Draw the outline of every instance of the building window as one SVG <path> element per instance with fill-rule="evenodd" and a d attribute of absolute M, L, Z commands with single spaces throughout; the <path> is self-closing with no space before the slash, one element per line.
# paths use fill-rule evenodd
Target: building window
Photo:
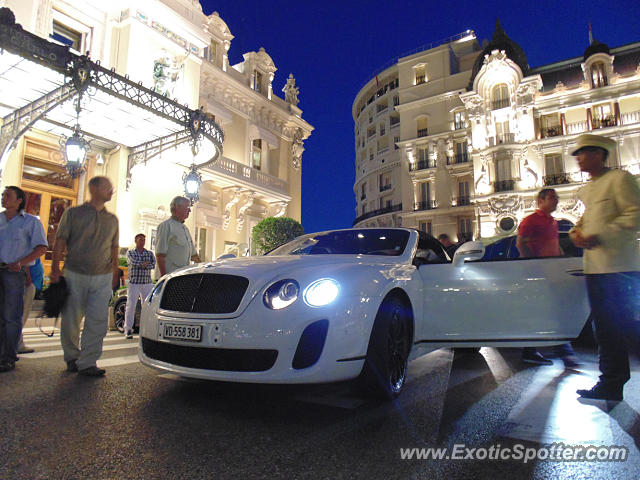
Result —
<path fill-rule="evenodd" d="M 216 62 L 217 56 L 218 46 L 217 42 L 211 40 L 209 46 L 205 48 L 205 56 L 207 60 L 215 64 Z"/>
<path fill-rule="evenodd" d="M 495 110 L 507 107 L 510 105 L 509 90 L 506 84 L 498 84 L 493 88 L 492 93 L 492 110 Z"/>
<path fill-rule="evenodd" d="M 545 115 L 541 117 L 541 133 L 543 138 L 545 138 L 562 135 L 562 129 L 559 114 L 555 114 Z"/>
<path fill-rule="evenodd" d="M 49 38 L 68 46 L 75 51 L 82 52 L 82 35 L 81 33 L 66 26 L 55 20 L 53 22 L 53 31 Z"/>
<path fill-rule="evenodd" d="M 432 235 L 432 225 L 431 221 L 421 221 L 420 224 L 419 229 L 424 232 L 430 235 Z"/>
<path fill-rule="evenodd" d="M 426 117 L 422 117 L 417 119 L 417 137 L 423 137 L 428 135 L 428 130 L 427 119 Z"/>
<path fill-rule="evenodd" d="M 508 120 L 503 122 L 496 122 L 496 138 L 497 144 L 507 143 L 511 143 L 511 138 Z"/>
<path fill-rule="evenodd" d="M 461 218 L 459 220 L 458 241 L 461 242 L 471 241 L 473 239 L 472 224 L 472 219 L 468 218 Z"/>
<path fill-rule="evenodd" d="M 544 182 L 545 186 L 557 185 L 569 183 L 568 177 L 564 174 L 564 167 L 562 155 L 558 153 L 545 155 L 545 173 Z"/>
<path fill-rule="evenodd" d="M 456 200 L 456 206 L 465 206 L 470 204 L 469 183 L 468 181 L 462 181 L 458 183 L 459 190 L 458 197 Z"/>
<path fill-rule="evenodd" d="M 252 87 L 256 92 L 261 93 L 262 93 L 262 74 L 259 72 L 254 70 L 253 74 L 252 83 Z"/>
<path fill-rule="evenodd" d="M 381 136 L 385 135 L 386 131 L 385 124 L 384 122 L 379 124 L 379 135 Z"/>
<path fill-rule="evenodd" d="M 394 149 L 398 150 L 397 149 L 399 148 L 397 144 L 400 140 L 400 137 L 398 136 L 394 136 Z"/>
<path fill-rule="evenodd" d="M 262 162 L 262 139 L 254 139 L 252 142 L 252 167 L 258 170 L 261 170 Z"/>
<path fill-rule="evenodd" d="M 513 190 L 514 186 L 514 181 L 511 176 L 511 158 L 507 157 L 503 157 L 498 159 L 495 166 L 496 180 L 494 184 L 494 188 L 495 192 L 506 191 Z"/>
<path fill-rule="evenodd" d="M 366 182 L 363 182 L 361 186 L 361 200 L 365 200 L 366 198 L 366 186 L 367 186 Z"/>
<path fill-rule="evenodd" d="M 428 146 L 418 146 L 416 150 L 417 158 L 418 162 L 426 164 L 428 161 L 429 155 Z"/>
<path fill-rule="evenodd" d="M 454 113 L 454 129 L 456 130 L 460 130 L 465 128 L 466 126 L 466 119 L 465 112 L 463 111 L 459 111 Z"/>
<path fill-rule="evenodd" d="M 616 125 L 615 124 L 615 120 L 612 114 L 611 108 L 611 104 L 601 104 L 592 107 L 592 128 L 604 128 Z"/>
<path fill-rule="evenodd" d="M 468 162 L 468 145 L 466 140 L 455 143 L 455 155 L 453 161 L 454 164 L 464 163 Z"/>
<path fill-rule="evenodd" d="M 422 84 L 426 82 L 426 67 L 423 63 L 423 65 L 419 65 L 414 67 L 414 72 L 415 78 L 414 85 L 417 85 Z"/>
<path fill-rule="evenodd" d="M 591 68 L 591 72 L 592 88 L 598 88 L 603 87 L 608 85 L 608 80 L 606 74 L 606 70 L 604 62 L 595 62 Z"/>
<path fill-rule="evenodd" d="M 398 95 L 394 95 L 393 100 L 393 106 L 398 106 L 399 104 L 399 97 Z"/>

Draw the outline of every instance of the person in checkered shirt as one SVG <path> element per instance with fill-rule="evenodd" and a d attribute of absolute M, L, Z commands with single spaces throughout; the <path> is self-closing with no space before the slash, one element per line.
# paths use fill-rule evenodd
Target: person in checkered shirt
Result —
<path fill-rule="evenodd" d="M 151 276 L 151 270 L 155 269 L 156 261 L 154 254 L 151 251 L 144 249 L 146 238 L 144 234 L 140 233 L 135 236 L 135 242 L 136 248 L 128 250 L 127 257 L 129 279 L 127 295 L 127 299 L 124 330 L 127 338 L 132 340 L 135 311 L 139 296 L 144 301 L 151 291 L 153 287 Z"/>

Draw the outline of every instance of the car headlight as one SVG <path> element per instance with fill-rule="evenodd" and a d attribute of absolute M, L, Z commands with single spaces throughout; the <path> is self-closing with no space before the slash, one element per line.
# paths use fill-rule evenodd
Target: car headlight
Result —
<path fill-rule="evenodd" d="M 335 300 L 339 293 L 339 284 L 335 279 L 325 278 L 313 282 L 305 289 L 303 297 L 306 303 L 311 306 L 318 307 L 327 305 Z"/>
<path fill-rule="evenodd" d="M 154 296 L 161 290 L 164 283 L 164 279 L 163 281 L 158 282 L 154 287 L 147 298 L 147 303 L 152 303 Z"/>
<path fill-rule="evenodd" d="M 278 310 L 287 307 L 297 300 L 299 292 L 299 283 L 292 279 L 284 279 L 286 280 L 281 280 L 271 285 L 265 292 L 263 299 L 265 306 L 274 310 Z"/>

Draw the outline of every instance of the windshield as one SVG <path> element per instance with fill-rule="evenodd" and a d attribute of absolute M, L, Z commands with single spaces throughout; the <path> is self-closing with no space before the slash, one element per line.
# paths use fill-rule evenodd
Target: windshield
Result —
<path fill-rule="evenodd" d="M 312 234 L 299 237 L 290 242 L 271 251 L 266 255 L 305 255 L 326 254 L 373 255 L 396 256 L 401 255 L 405 249 L 410 235 L 407 230 L 381 229 L 363 229 L 361 230 L 347 230 L 333 231 L 316 234 Z"/>

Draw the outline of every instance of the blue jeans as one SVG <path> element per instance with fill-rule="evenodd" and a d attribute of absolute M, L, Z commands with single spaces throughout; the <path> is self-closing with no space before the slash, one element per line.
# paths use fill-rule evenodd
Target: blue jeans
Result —
<path fill-rule="evenodd" d="M 630 378 L 629 357 L 630 352 L 640 356 L 640 322 L 638 317 L 639 311 L 638 307 L 640 295 L 640 272 L 622 272 L 607 274 L 589 274 L 585 275 L 589 300 L 592 310 L 593 325 L 599 351 L 600 382 L 610 389 L 621 389 Z"/>
<path fill-rule="evenodd" d="M 6 269 L 0 269 L 0 361 L 5 362 L 14 362 L 17 358 L 17 348 L 22 331 L 23 298 L 25 289 L 26 275 L 24 271 L 16 272 L 12 272 Z"/>

